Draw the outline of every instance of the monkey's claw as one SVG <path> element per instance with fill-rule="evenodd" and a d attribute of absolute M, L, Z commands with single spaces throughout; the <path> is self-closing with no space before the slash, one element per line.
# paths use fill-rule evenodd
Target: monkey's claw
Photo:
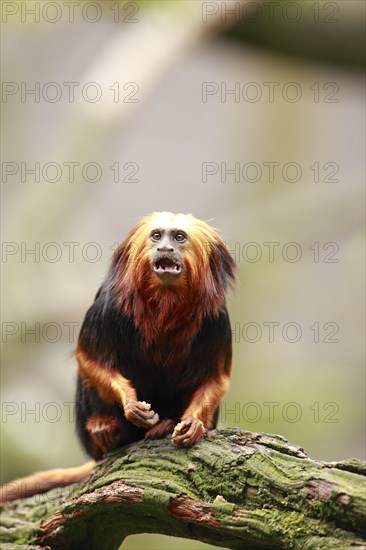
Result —
<path fill-rule="evenodd" d="M 142 428 L 150 428 L 159 422 L 159 415 L 152 410 L 151 409 L 151 405 L 143 401 L 138 401 L 134 402 L 128 402 L 124 407 L 124 413 L 127 420 L 136 426 Z"/>
<path fill-rule="evenodd" d="M 201 420 L 192 417 L 188 417 L 177 424 L 172 435 L 172 443 L 177 447 L 189 447 L 199 442 L 206 433 L 206 429 L 203 424 Z"/>

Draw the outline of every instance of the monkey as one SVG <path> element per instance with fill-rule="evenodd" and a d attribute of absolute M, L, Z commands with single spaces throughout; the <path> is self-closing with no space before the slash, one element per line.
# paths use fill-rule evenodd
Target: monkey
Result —
<path fill-rule="evenodd" d="M 170 212 L 153 212 L 133 227 L 114 252 L 108 272 L 81 326 L 75 354 L 78 367 L 75 404 L 76 414 L 76 430 L 83 448 L 94 461 L 100 461 L 105 454 L 121 446 L 143 439 L 157 439 L 171 434 L 172 444 L 179 449 L 197 444 L 209 430 L 217 426 L 219 405 L 228 388 L 231 373 L 232 353 L 231 327 L 226 304 L 227 292 L 236 282 L 236 266 L 224 241 L 212 227 L 190 214 L 174 214 Z M 90 473 L 95 463 L 91 461 L 67 476 L 68 470 L 50 470 L 48 486 L 46 476 L 42 488 L 70 483 L 73 475 L 76 482 Z M 19 481 L 36 483 L 40 474 Z M 18 498 L 15 490 L 9 495 Z"/>

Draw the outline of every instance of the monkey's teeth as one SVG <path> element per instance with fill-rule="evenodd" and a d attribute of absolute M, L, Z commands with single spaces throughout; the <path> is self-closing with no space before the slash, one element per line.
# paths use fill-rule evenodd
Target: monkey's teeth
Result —
<path fill-rule="evenodd" d="M 160 263 L 154 266 L 154 271 L 158 273 L 180 273 L 181 271 L 181 266 L 180 266 L 177 264 L 175 264 L 170 266 L 166 265 L 168 266 L 161 265 Z"/>

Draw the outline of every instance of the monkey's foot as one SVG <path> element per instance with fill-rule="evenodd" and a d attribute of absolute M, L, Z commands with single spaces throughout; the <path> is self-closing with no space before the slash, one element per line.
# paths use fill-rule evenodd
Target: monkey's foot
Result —
<path fill-rule="evenodd" d="M 106 415 L 97 415 L 89 418 L 85 426 L 91 437 L 93 444 L 93 459 L 98 460 L 106 453 L 114 448 L 118 444 L 120 437 L 120 427 L 117 419 Z"/>
<path fill-rule="evenodd" d="M 188 417 L 183 420 L 175 426 L 172 436 L 172 442 L 175 446 L 180 447 L 188 447 L 193 445 L 199 442 L 206 433 L 206 429 L 204 425 L 201 420 L 192 417 Z"/>
<path fill-rule="evenodd" d="M 166 419 L 161 421 L 152 428 L 145 433 L 145 438 L 156 439 L 163 438 L 166 434 L 171 433 L 173 432 L 175 425 L 175 421 L 170 419 Z"/>
<path fill-rule="evenodd" d="M 140 428 L 150 428 L 154 426 L 159 422 L 159 415 L 152 410 L 151 409 L 151 405 L 143 401 L 132 401 L 124 404 L 124 413 L 127 420 L 136 426 Z"/>

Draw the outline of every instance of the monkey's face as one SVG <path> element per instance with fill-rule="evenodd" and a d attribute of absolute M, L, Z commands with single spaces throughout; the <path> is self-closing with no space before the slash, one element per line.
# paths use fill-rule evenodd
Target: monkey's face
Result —
<path fill-rule="evenodd" d="M 152 230 L 150 236 L 150 240 L 152 244 L 152 249 L 150 259 L 152 268 L 156 276 L 164 283 L 172 283 L 179 280 L 184 270 L 184 263 L 183 261 L 185 245 L 188 239 L 187 234 L 183 231 L 178 229 L 163 227 L 159 227 Z"/>
<path fill-rule="evenodd" d="M 159 289 L 164 292 L 166 287 L 179 290 L 180 294 L 185 293 L 205 295 L 211 300 L 216 297 L 218 302 L 225 299 L 227 282 L 234 279 L 234 263 L 226 246 L 216 231 L 205 222 L 195 218 L 189 214 L 175 214 L 168 212 L 154 212 L 140 221 L 129 233 L 115 254 L 114 260 L 118 268 L 117 278 L 121 296 L 132 295 L 133 289 L 137 288 L 153 291 Z"/>

